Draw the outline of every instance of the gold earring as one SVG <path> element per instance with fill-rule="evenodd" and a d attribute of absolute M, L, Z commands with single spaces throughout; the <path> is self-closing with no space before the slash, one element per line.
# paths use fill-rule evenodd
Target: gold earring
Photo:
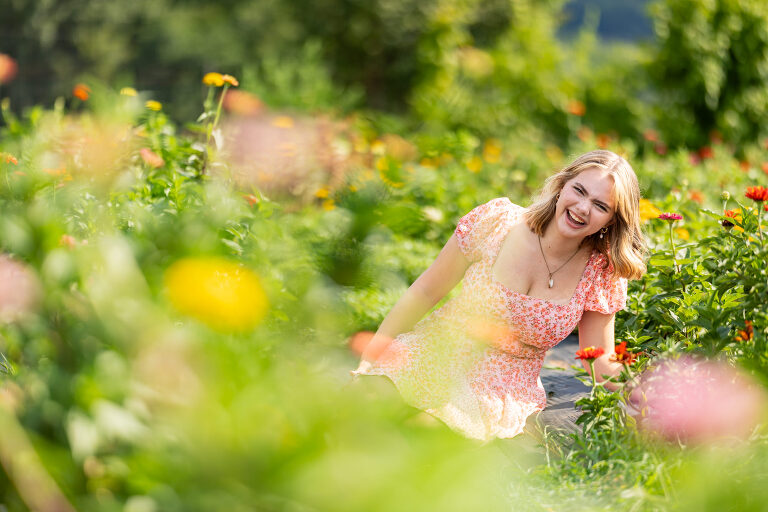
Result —
<path fill-rule="evenodd" d="M 605 232 L 606 234 L 608 230 L 607 227 L 603 227 L 600 231 L 600 239 L 603 239 Z"/>

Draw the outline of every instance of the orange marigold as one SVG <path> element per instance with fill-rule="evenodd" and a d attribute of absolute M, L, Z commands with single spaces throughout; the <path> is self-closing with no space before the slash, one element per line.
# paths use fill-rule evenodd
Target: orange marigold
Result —
<path fill-rule="evenodd" d="M 223 82 L 228 84 L 231 86 L 235 87 L 239 86 L 239 84 L 238 80 L 234 77 L 230 75 L 226 74 L 225 74 L 221 77 Z"/>

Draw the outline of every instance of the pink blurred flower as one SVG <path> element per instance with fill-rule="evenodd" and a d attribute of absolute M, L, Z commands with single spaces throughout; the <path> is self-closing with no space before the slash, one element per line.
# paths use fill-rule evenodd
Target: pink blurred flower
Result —
<path fill-rule="evenodd" d="M 151 167 L 156 168 L 162 167 L 165 163 L 162 157 L 158 155 L 149 148 L 140 148 L 140 155 L 142 159 L 145 163 Z"/>
<path fill-rule="evenodd" d="M 639 425 L 643 430 L 654 433 L 664 439 L 672 441 L 679 440 L 696 444 L 726 438 L 746 439 L 760 421 L 766 405 L 766 392 L 759 384 L 733 367 L 725 363 L 683 356 L 679 359 L 664 361 L 642 375 L 639 388 L 644 398 L 640 405 L 643 412 Z"/>
<path fill-rule="evenodd" d="M 0 53 L 0 84 L 7 83 L 13 80 L 16 75 L 17 71 L 17 64 L 15 60 L 9 56 L 5 54 Z"/>
<path fill-rule="evenodd" d="M 29 313 L 34 309 L 40 298 L 40 285 L 36 276 L 26 265 L 16 261 L 5 255 L 0 255 L 0 323 L 12 322 Z"/>

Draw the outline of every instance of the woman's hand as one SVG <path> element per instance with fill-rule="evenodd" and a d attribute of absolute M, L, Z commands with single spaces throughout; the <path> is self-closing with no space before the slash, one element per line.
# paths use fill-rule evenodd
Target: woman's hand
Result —
<path fill-rule="evenodd" d="M 356 380 L 361 374 L 365 374 L 373 367 L 372 363 L 366 360 L 361 360 L 361 361 L 357 369 L 350 371 L 350 375 Z"/>

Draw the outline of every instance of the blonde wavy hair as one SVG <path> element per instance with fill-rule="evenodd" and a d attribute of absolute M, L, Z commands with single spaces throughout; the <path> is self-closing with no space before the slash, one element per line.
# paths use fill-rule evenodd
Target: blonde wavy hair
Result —
<path fill-rule="evenodd" d="M 640 226 L 639 201 L 641 196 L 637 178 L 632 168 L 624 158 L 610 151 L 596 150 L 581 155 L 566 167 L 547 179 L 536 201 L 529 207 L 526 218 L 527 224 L 533 232 L 542 235 L 555 214 L 558 195 L 566 183 L 588 169 L 596 168 L 605 170 L 613 177 L 614 183 L 615 210 L 613 218 L 606 227 L 607 231 L 601 240 L 598 232 L 586 237 L 582 244 L 587 243 L 607 258 L 606 266 L 613 266 L 613 276 L 634 279 L 640 278 L 646 271 L 644 260 L 646 253 L 645 239 Z"/>

